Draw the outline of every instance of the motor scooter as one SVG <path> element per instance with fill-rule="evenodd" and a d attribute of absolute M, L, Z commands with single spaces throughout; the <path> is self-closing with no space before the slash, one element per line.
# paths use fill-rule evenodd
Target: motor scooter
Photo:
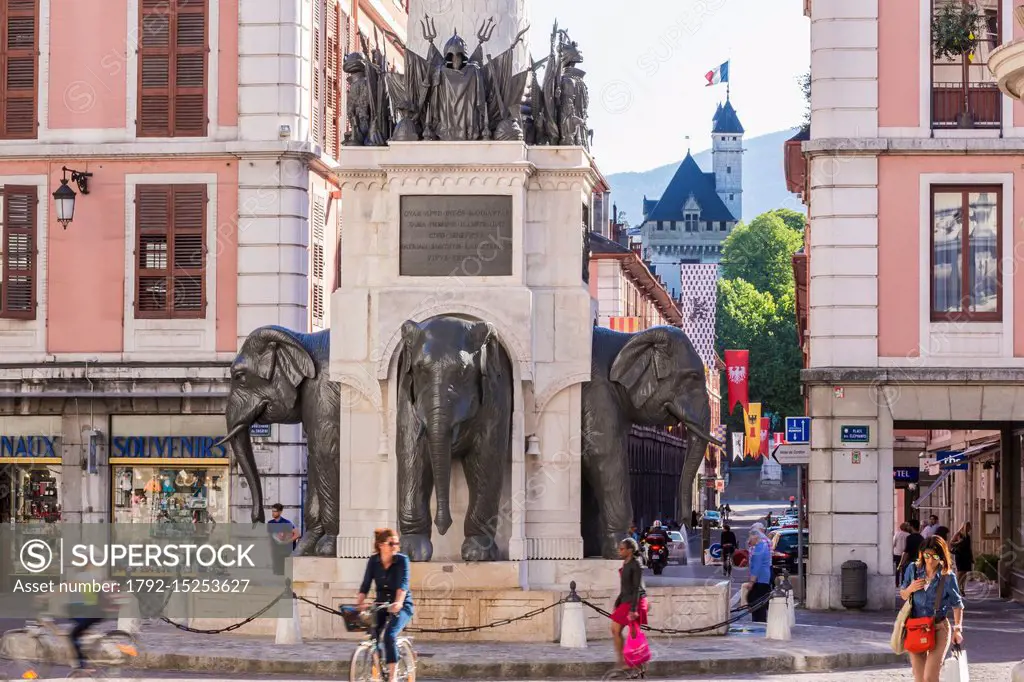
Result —
<path fill-rule="evenodd" d="M 647 563 L 655 575 L 661 575 L 668 562 L 669 552 L 667 547 L 661 540 L 650 542 L 648 552 L 648 559 Z"/>

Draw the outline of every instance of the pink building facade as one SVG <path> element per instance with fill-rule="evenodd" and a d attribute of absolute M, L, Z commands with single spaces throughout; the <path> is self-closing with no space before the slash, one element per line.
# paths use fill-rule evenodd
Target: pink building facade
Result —
<path fill-rule="evenodd" d="M 250 493 L 238 483 L 224 450 L 207 446 L 224 432 L 223 406 L 230 385 L 229 366 L 243 340 L 255 328 L 272 323 L 305 332 L 330 328 L 328 297 L 335 287 L 340 193 L 331 178 L 345 130 L 343 56 L 356 41 L 356 27 L 372 38 L 375 25 L 405 37 L 404 2 L 369 0 L 0 0 L 0 23 L 8 33 L 0 53 L 5 70 L 0 96 L 5 122 L 0 128 L 0 254 L 0 490 L 13 490 L 0 501 L 0 520 L 18 522 L 139 520 L 135 493 L 152 480 L 197 478 L 219 493 L 203 512 L 218 522 L 246 516 Z M 282 501 L 292 518 L 299 517 L 304 456 L 302 428 L 275 425 L 258 443 L 261 470 L 268 471 L 267 502 Z M 70 182 L 77 195 L 73 219 L 66 227 L 58 223 L 52 194 L 60 185 L 65 168 L 89 173 L 87 191 Z M 144 508 L 147 515 L 181 507 L 175 491 Z M 47 495 L 29 495 L 30 483 L 41 483 Z"/>
<path fill-rule="evenodd" d="M 968 65 L 933 58 L 930 16 L 939 3 L 929 0 L 899 2 L 806 0 L 805 11 L 811 22 L 812 113 L 810 139 L 802 144 L 807 166 L 803 194 L 810 216 L 805 258 L 798 259 L 807 283 L 804 381 L 812 423 L 812 456 L 809 468 L 810 546 L 806 603 L 813 608 L 841 608 L 843 563 L 854 560 L 867 564 L 869 606 L 892 605 L 893 566 L 891 540 L 896 520 L 893 476 L 913 448 L 893 448 L 902 435 L 926 430 L 989 429 L 1000 432 L 1000 548 L 1019 549 L 1022 542 L 1020 429 L 1024 419 L 1024 278 L 1018 266 L 1024 243 L 1017 226 L 1024 211 L 1024 106 L 1000 93 L 985 63 L 996 46 L 1024 34 L 1014 22 L 1010 0 L 982 0 L 983 22 L 979 45 Z M 1000 564 L 999 591 L 1003 597 L 1024 600 L 1024 552 L 1007 551 Z"/>

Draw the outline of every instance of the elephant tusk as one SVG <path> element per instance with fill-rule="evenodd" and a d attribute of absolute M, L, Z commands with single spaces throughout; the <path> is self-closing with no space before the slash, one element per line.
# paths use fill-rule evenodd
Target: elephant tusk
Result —
<path fill-rule="evenodd" d="M 216 447 L 221 446 L 234 437 L 244 429 L 249 428 L 249 425 L 244 423 L 240 423 L 233 428 L 228 434 L 214 444 L 212 447 Z"/>
<path fill-rule="evenodd" d="M 687 421 L 683 421 L 683 423 L 690 432 L 704 440 L 719 447 L 723 448 L 725 447 L 725 443 L 710 435 L 705 432 L 700 428 L 692 424 Z"/>

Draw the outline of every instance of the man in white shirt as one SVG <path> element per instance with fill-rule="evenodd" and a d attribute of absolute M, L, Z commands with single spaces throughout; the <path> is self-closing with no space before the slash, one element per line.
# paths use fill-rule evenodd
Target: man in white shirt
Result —
<path fill-rule="evenodd" d="M 933 514 L 929 516 L 929 523 L 921 532 L 922 537 L 926 540 L 935 533 L 939 526 L 939 520 L 937 516 Z"/>
<path fill-rule="evenodd" d="M 893 552 L 894 570 L 896 574 L 896 583 L 899 584 L 901 577 L 897 569 L 902 556 L 906 549 L 906 544 L 909 533 L 909 525 L 904 521 L 899 527 L 893 538 Z"/>

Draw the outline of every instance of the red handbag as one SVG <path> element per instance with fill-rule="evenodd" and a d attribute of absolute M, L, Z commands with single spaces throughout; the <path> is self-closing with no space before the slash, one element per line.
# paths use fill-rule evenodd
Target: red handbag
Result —
<path fill-rule="evenodd" d="M 935 632 L 936 626 L 940 619 L 939 612 L 944 592 L 945 577 L 944 573 L 940 578 L 937 590 L 934 609 L 935 615 L 927 617 L 908 618 L 905 625 L 906 631 L 904 642 L 904 649 L 910 653 L 925 653 L 931 651 L 935 646 Z"/>

